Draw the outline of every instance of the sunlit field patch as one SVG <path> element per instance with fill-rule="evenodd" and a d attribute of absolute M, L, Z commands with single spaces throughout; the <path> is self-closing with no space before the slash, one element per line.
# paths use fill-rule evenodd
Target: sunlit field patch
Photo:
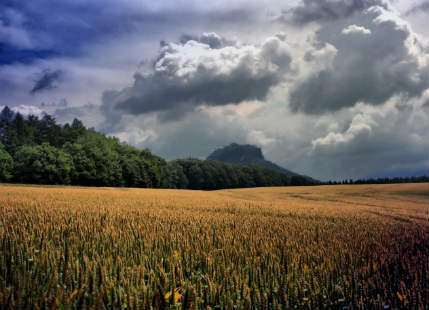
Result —
<path fill-rule="evenodd" d="M 210 191 L 57 187 L 0 186 L 0 308 L 5 309 L 429 309 L 429 184 L 401 184 L 268 188 Z"/>

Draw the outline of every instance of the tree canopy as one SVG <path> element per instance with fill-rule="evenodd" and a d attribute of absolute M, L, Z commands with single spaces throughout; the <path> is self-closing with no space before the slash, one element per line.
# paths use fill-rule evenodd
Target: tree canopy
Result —
<path fill-rule="evenodd" d="M 139 150 L 135 148 L 121 143 L 115 138 L 107 137 L 93 130 L 87 128 L 76 118 L 71 124 L 59 125 L 51 115 L 45 115 L 40 119 L 33 115 L 26 117 L 12 111 L 7 106 L 0 114 L 0 181 L 9 181 L 21 183 L 50 184 L 65 184 L 97 186 L 161 187 L 161 172 L 167 164 L 164 160 L 154 155 L 148 150 Z"/>
<path fill-rule="evenodd" d="M 270 168 L 255 164 L 227 163 L 213 160 L 179 159 L 168 162 L 152 153 L 149 149 L 141 150 L 121 142 L 116 138 L 106 136 L 92 129 L 88 129 L 76 118 L 71 124 L 59 125 L 51 115 L 45 115 L 41 118 L 31 115 L 26 117 L 6 107 L 0 112 L 0 182 L 8 182 L 42 184 L 56 184 L 94 186 L 118 186 L 212 190 L 216 189 L 273 186 L 297 186 L 321 184 L 310 178 L 299 175 L 289 175 Z M 343 181 L 342 184 L 417 182 L 429 181 L 427 176 L 418 178 L 405 178 L 358 180 Z M 327 184 L 338 184 L 338 182 L 328 182 Z"/>
<path fill-rule="evenodd" d="M 0 143 L 0 181 L 2 180 L 6 181 L 10 180 L 12 176 L 13 166 L 13 159 L 9 154 L 9 153 L 5 151 L 3 144 Z"/>
<path fill-rule="evenodd" d="M 0 114 L 0 156 L 1 160 L 0 171 L 0 181 L 8 181 L 22 183 L 47 184 L 66 184 L 92 186 L 116 186 L 191 189 L 201 189 L 206 190 L 226 188 L 265 186 L 282 186 L 290 184 L 290 178 L 275 171 L 255 166 L 239 164 L 233 165 L 210 160 L 184 159 L 175 160 L 168 163 L 163 159 L 153 154 L 147 149 L 143 150 L 121 143 L 117 138 L 105 136 L 91 129 L 87 129 L 80 120 L 76 119 L 70 124 L 61 125 L 57 124 L 55 118 L 49 115 L 45 115 L 41 118 L 33 115 L 26 117 L 5 107 Z"/>

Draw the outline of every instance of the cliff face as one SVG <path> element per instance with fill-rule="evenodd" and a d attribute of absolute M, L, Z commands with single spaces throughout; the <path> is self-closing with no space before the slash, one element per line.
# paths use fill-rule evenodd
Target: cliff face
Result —
<path fill-rule="evenodd" d="M 252 145 L 241 145 L 234 143 L 216 150 L 207 157 L 208 160 L 213 160 L 227 163 L 246 164 L 250 164 L 259 166 L 264 168 L 268 168 L 284 174 L 290 177 L 295 176 L 299 176 L 299 174 L 279 166 L 265 159 L 262 152 L 260 148 Z"/>
<path fill-rule="evenodd" d="M 252 163 L 258 161 L 265 160 L 262 153 L 261 149 L 255 146 L 249 145 L 239 145 L 234 143 L 229 145 L 222 148 L 216 150 L 211 154 L 206 159 L 230 163 L 238 163 L 247 164 Z"/>

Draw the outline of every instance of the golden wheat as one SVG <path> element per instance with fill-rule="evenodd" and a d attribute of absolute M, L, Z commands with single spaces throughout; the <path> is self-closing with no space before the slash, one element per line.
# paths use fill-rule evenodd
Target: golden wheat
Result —
<path fill-rule="evenodd" d="M 215 191 L 211 192 L 175 190 L 10 186 L 0 186 L 0 309 L 330 309 L 429 309 L 429 189 L 427 184 L 395 185 L 329 186 L 247 189 Z"/>

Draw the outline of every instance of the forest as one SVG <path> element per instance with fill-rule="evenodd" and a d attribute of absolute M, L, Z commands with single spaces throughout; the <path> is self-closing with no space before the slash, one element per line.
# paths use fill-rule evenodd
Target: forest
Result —
<path fill-rule="evenodd" d="M 47 114 L 40 118 L 34 115 L 24 116 L 6 107 L 0 112 L 0 182 L 35 184 L 96 186 L 189 189 L 214 190 L 219 189 L 276 186 L 288 186 L 352 184 L 425 182 L 429 180 L 428 176 L 389 179 L 385 178 L 362 180 L 352 180 L 321 182 L 298 175 L 289 176 L 277 171 L 252 164 L 238 164 L 224 163 L 213 160 L 203 160 L 191 158 L 173 160 L 168 162 L 162 158 L 153 154 L 149 149 L 141 150 L 120 141 L 114 137 L 108 137 L 92 129 L 86 128 L 80 120 L 74 119 L 71 124 L 57 124 L 55 118 Z"/>
<path fill-rule="evenodd" d="M 116 137 L 108 137 L 92 129 L 86 128 L 81 121 L 75 118 L 71 124 L 58 125 L 55 118 L 46 114 L 41 118 L 33 115 L 24 116 L 5 106 L 0 115 L 0 181 L 13 183 L 97 186 L 105 186 L 157 188 L 200 189 L 209 190 L 214 189 L 252 187 L 298 185 L 308 184 L 308 180 L 297 177 L 291 178 L 272 170 L 253 165 L 227 164 L 209 160 L 190 159 L 177 159 L 169 162 L 153 154 L 147 149 L 141 150 L 121 142 Z"/>

